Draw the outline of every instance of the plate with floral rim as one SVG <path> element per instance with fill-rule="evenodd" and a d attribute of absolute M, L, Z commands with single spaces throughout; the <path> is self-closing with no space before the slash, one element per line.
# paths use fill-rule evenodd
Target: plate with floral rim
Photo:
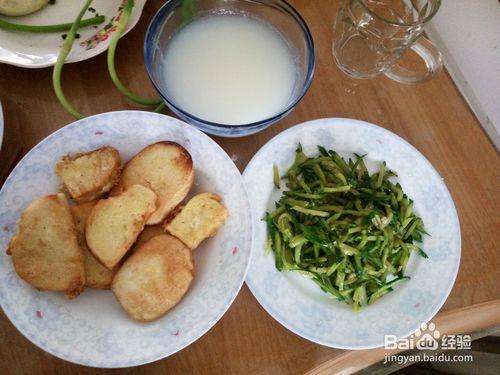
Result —
<path fill-rule="evenodd" d="M 269 314 L 286 328 L 300 336 L 318 344 L 341 349 L 368 349 L 384 346 L 385 335 L 393 335 L 398 338 L 408 337 L 434 316 L 445 302 L 454 284 L 460 263 L 461 241 L 459 221 L 453 201 L 443 180 L 431 164 L 417 149 L 395 134 L 381 127 L 360 120 L 337 118 L 327 118 L 307 122 L 293 127 L 279 134 L 265 144 L 250 161 L 243 174 L 249 196 L 252 197 L 252 214 L 254 226 L 254 234 L 252 258 L 246 282 L 254 296 Z M 429 235 L 424 237 L 422 248 L 429 255 L 426 259 L 415 254 L 411 255 L 404 274 L 411 278 L 395 286 L 393 291 L 376 301 L 373 305 L 363 306 L 359 312 L 354 312 L 348 304 L 333 299 L 306 276 L 290 271 L 279 272 L 276 268 L 273 253 L 266 255 L 267 229 L 262 219 L 266 211 L 272 211 L 283 190 L 274 188 L 273 179 L 273 163 L 283 173 L 292 165 L 299 142 L 307 156 L 319 155 L 318 145 L 337 151 L 341 156 L 353 158 L 354 154 L 365 155 L 365 162 L 370 172 L 374 174 L 382 161 L 386 161 L 388 168 L 398 174 L 394 182 L 400 183 L 404 191 L 414 202 L 414 212 L 422 218 Z"/>
<path fill-rule="evenodd" d="M 55 65 L 65 32 L 43 33 L 35 33 L 17 32 L 0 29 L 0 62 L 27 68 L 41 68 Z M 105 16 L 105 21 L 100 25 L 83 28 L 78 31 L 79 37 L 75 41 L 66 62 L 70 63 L 85 60 L 104 52 L 109 47 L 109 37 L 116 29 L 116 24 L 120 17 L 126 0 L 94 0 L 85 15 L 84 19 L 93 17 L 98 14 Z M 0 14 L 0 18 L 15 23 L 31 25 L 45 25 L 59 23 L 73 22 L 86 0 L 76 0 L 66 1 L 58 0 L 53 4 L 49 4 L 39 11 L 29 15 L 20 17 L 7 17 Z M 135 0 L 135 4 L 127 26 L 122 36 L 131 30 L 139 20 L 146 0 Z"/>
<path fill-rule="evenodd" d="M 86 366 L 111 368 L 136 366 L 167 357 L 195 341 L 212 327 L 223 315 L 232 303 L 241 288 L 249 263 L 252 239 L 252 225 L 249 204 L 241 175 L 231 159 L 220 146 L 205 134 L 184 122 L 165 115 L 140 111 L 119 111 L 88 117 L 66 126 L 52 134 L 29 151 L 13 170 L 0 191 L 0 304 L 6 315 L 18 330 L 37 346 L 59 358 Z M 186 148 L 191 155 L 195 169 L 195 183 L 189 195 L 208 191 L 218 194 L 229 213 L 227 221 L 214 237 L 207 239 L 194 251 L 195 267 L 195 278 L 183 299 L 164 316 L 152 322 L 144 323 L 132 320 L 121 307 L 109 290 L 86 289 L 77 298 L 69 300 L 62 293 L 37 291 L 17 276 L 10 258 L 4 251 L 17 229 L 17 222 L 24 208 L 37 197 L 58 191 L 60 183 L 54 172 L 54 165 L 60 157 L 71 153 L 88 151 L 107 145 L 117 148 L 124 162 L 147 145 L 166 140 L 176 142 Z"/>

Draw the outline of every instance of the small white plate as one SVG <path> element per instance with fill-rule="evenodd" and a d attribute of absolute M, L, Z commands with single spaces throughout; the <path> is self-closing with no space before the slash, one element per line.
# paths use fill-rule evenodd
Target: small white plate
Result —
<path fill-rule="evenodd" d="M 249 205 L 241 175 L 229 156 L 208 136 L 179 120 L 164 115 L 138 111 L 124 111 L 107 113 L 87 118 L 71 124 L 54 133 L 32 149 L 15 168 L 0 191 L 0 303 L 5 313 L 20 332 L 42 349 L 60 358 L 79 364 L 96 367 L 125 367 L 139 365 L 169 356 L 193 342 L 211 328 L 223 315 L 237 295 L 245 276 L 250 257 L 252 237 L 252 225 Z M 74 300 L 68 300 L 62 293 L 37 291 L 18 277 L 14 270 L 11 259 L 5 252 L 8 242 L 17 229 L 17 221 L 27 204 L 39 196 L 56 192 L 61 184 L 53 171 L 56 161 L 65 154 L 91 150 L 106 145 L 117 147 L 124 162 L 145 146 L 161 140 L 177 141 L 191 153 L 195 167 L 195 185 L 190 194 L 207 191 L 219 194 L 228 210 L 229 218 L 216 236 L 203 242 L 195 251 L 195 278 L 188 292 L 178 305 L 159 320 L 149 323 L 140 323 L 132 320 L 119 305 L 111 291 L 87 289 Z"/>
<path fill-rule="evenodd" d="M 17 32 L 0 29 L 0 62 L 27 68 L 41 68 L 55 65 L 63 40 L 62 35 L 68 32 L 42 33 L 35 33 Z M 99 15 L 105 15 L 105 21 L 96 28 L 90 26 L 79 30 L 80 38 L 75 39 L 72 50 L 65 61 L 69 63 L 88 59 L 101 53 L 108 48 L 110 35 L 115 31 L 113 18 L 121 15 L 125 0 L 94 0 L 91 5 Z M 48 5 L 41 10 L 28 16 L 18 17 L 12 17 L 0 16 L 1 18 L 14 23 L 33 25 L 45 25 L 59 23 L 73 22 L 84 4 L 86 0 L 75 0 L 67 1 L 59 0 L 53 5 Z M 135 0 L 135 4 L 127 26 L 122 36 L 132 29 L 137 23 L 140 17 L 146 0 Z M 83 19 L 94 17 L 95 13 L 87 11 Z"/>
<path fill-rule="evenodd" d="M 248 194 L 252 199 L 252 213 L 254 225 L 254 238 L 252 259 L 246 281 L 253 294 L 270 315 L 289 330 L 311 341 L 331 347 L 346 349 L 366 349 L 384 346 L 384 335 L 395 335 L 400 338 L 408 336 L 435 315 L 447 298 L 454 283 L 460 262 L 460 229 L 455 207 L 448 191 L 440 176 L 425 157 L 403 139 L 384 129 L 365 122 L 348 119 L 321 119 L 298 125 L 279 134 L 262 147 L 249 163 L 244 173 L 244 178 Z M 296 147 L 300 141 L 306 155 L 318 155 L 317 144 L 335 150 L 344 156 L 353 157 L 353 153 L 368 154 L 366 158 L 367 167 L 373 172 L 380 162 L 386 160 L 388 168 L 398 173 L 398 180 L 409 197 L 413 199 L 416 213 L 421 216 L 430 235 L 425 237 L 423 248 L 429 256 L 427 260 L 412 253 L 406 272 L 412 279 L 397 285 L 394 291 L 356 313 L 346 304 L 331 299 L 315 284 L 305 277 L 293 272 L 279 272 L 275 267 L 273 254 L 265 255 L 267 232 L 266 225 L 261 219 L 267 211 L 274 210 L 274 202 L 279 199 L 281 192 L 274 188 L 272 167 L 275 162 L 283 174 L 293 163 Z"/>

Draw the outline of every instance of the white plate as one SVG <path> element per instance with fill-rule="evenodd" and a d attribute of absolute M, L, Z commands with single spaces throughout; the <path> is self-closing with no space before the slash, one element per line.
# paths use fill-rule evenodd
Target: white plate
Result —
<path fill-rule="evenodd" d="M 460 228 L 454 204 L 444 183 L 433 167 L 418 151 L 405 141 L 387 130 L 365 122 L 348 119 L 321 119 L 299 125 L 279 134 L 262 147 L 248 165 L 244 173 L 244 178 L 248 194 L 252 199 L 252 213 L 254 225 L 253 255 L 246 281 L 253 294 L 269 314 L 288 329 L 309 340 L 326 346 L 345 349 L 364 349 L 384 346 L 384 335 L 407 336 L 433 317 L 444 303 L 451 290 L 458 270 L 460 258 Z M 282 193 L 273 187 L 272 165 L 276 162 L 282 174 L 291 166 L 299 141 L 308 155 L 317 155 L 317 144 L 335 150 L 344 156 L 353 156 L 352 153 L 365 154 L 368 168 L 373 172 L 378 163 L 386 160 L 388 168 L 398 173 L 398 180 L 409 197 L 413 199 L 416 213 L 421 216 L 431 236 L 425 238 L 423 247 L 429 256 L 426 260 L 412 253 L 406 272 L 412 279 L 396 286 L 394 291 L 355 314 L 348 305 L 329 298 L 310 280 L 294 272 L 278 272 L 274 265 L 274 254 L 264 255 L 267 232 L 265 223 L 260 220 L 267 210 L 274 210 L 274 204 Z"/>
<path fill-rule="evenodd" d="M 28 68 L 40 68 L 54 65 L 57 59 L 62 42 L 62 35 L 68 32 L 44 33 L 34 33 L 16 32 L 0 29 L 0 62 Z M 90 26 L 79 30 L 80 38 L 75 40 L 71 51 L 67 58 L 66 62 L 75 62 L 88 59 L 101 53 L 107 49 L 109 44 L 109 37 L 114 30 L 114 23 L 111 19 L 121 14 L 121 10 L 124 0 L 94 0 L 91 5 L 99 15 L 105 15 L 105 21 L 96 28 Z M 59 23 L 73 22 L 86 0 L 59 0 L 53 5 L 48 5 L 41 10 L 28 16 L 18 17 L 12 17 L 0 16 L 1 18 L 14 23 L 33 25 L 43 25 Z M 135 0 L 135 5 L 126 28 L 122 36 L 132 29 L 139 20 L 146 0 Z M 94 17 L 94 13 L 87 11 L 83 19 Z"/>
<path fill-rule="evenodd" d="M 193 127 L 173 118 L 149 112 L 123 111 L 103 114 L 83 119 L 59 130 L 34 147 L 22 160 L 8 178 L 0 193 L 0 304 L 13 324 L 32 342 L 53 355 L 72 362 L 95 367 L 123 367 L 143 364 L 171 355 L 199 338 L 219 320 L 234 300 L 243 282 L 249 261 L 252 237 L 252 227 L 248 201 L 240 173 L 230 158 L 213 140 Z M 139 323 L 132 320 L 119 305 L 110 291 L 86 289 L 78 298 L 71 300 L 56 292 L 39 292 L 27 284 L 16 275 L 10 257 L 5 254 L 5 248 L 17 227 L 16 223 L 22 211 L 30 201 L 42 195 L 56 192 L 60 183 L 53 172 L 56 161 L 65 154 L 94 149 L 106 145 L 118 148 L 124 162 L 144 147 L 159 140 L 171 140 L 183 145 L 191 154 L 195 167 L 195 185 L 191 194 L 203 191 L 215 192 L 220 195 L 229 212 L 228 220 L 215 237 L 205 241 L 195 252 L 195 278 L 187 294 L 177 306 L 163 317 L 151 323 Z"/>

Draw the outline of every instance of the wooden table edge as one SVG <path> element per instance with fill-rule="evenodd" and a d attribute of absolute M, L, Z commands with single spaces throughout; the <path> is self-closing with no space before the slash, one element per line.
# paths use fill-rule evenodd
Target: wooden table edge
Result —
<path fill-rule="evenodd" d="M 432 320 L 441 334 L 462 334 L 469 333 L 500 324 L 500 299 L 447 311 L 437 314 Z M 351 374 L 366 368 L 383 360 L 385 354 L 394 354 L 402 352 L 404 350 L 387 350 L 383 348 L 356 351 L 348 351 L 324 362 L 307 372 L 306 375 L 347 374 Z"/>

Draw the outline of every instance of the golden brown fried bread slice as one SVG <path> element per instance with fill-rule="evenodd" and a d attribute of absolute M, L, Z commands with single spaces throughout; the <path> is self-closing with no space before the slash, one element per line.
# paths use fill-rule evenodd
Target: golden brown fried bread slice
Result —
<path fill-rule="evenodd" d="M 159 318 L 178 303 L 187 291 L 194 277 L 194 263 L 191 252 L 181 241 L 167 234 L 163 234 L 152 238 L 140 247 L 124 263 L 113 280 L 112 289 L 118 301 L 131 317 L 140 321 L 149 321 Z"/>
<path fill-rule="evenodd" d="M 143 229 L 146 221 L 151 214 L 156 210 L 156 194 L 148 188 L 141 185 L 132 185 L 126 189 L 119 195 L 98 202 L 91 212 L 86 224 L 85 234 L 88 247 L 96 258 L 109 269 L 113 269 L 133 244 L 139 234 Z"/>
<path fill-rule="evenodd" d="M 73 219 L 65 195 L 61 194 L 44 196 L 34 201 L 25 209 L 20 218 L 18 231 L 11 241 L 7 251 L 12 257 L 15 270 L 20 277 L 33 286 L 41 290 L 64 291 L 68 297 L 72 298 L 77 296 L 82 291 L 85 281 L 84 265 L 82 251 L 79 245 Z"/>
<path fill-rule="evenodd" d="M 97 199 L 103 194 L 109 191 L 119 179 L 121 162 L 119 154 L 117 150 L 111 147 L 102 147 L 102 148 L 86 153 L 63 157 L 56 165 L 55 171 L 62 180 L 71 197 L 78 203 L 87 202 Z"/>
<path fill-rule="evenodd" d="M 194 177 L 194 172 L 193 163 L 190 155 L 183 147 L 176 143 L 164 141 L 153 144 L 145 148 L 126 163 L 118 183 L 113 189 L 111 195 L 119 194 L 125 188 L 133 184 L 139 184 L 148 187 L 156 193 L 158 197 L 158 207 L 156 212 L 148 219 L 147 224 L 149 225 L 161 223 L 169 212 L 175 208 L 185 197 L 189 191 L 193 183 Z"/>
<path fill-rule="evenodd" d="M 177 215 L 169 222 L 165 222 L 165 230 L 179 239 L 186 244 L 189 248 L 194 249 L 206 238 L 214 236 L 218 230 L 224 223 L 228 215 L 226 208 L 221 203 L 220 197 L 212 193 L 202 193 L 193 197 Z"/>
<path fill-rule="evenodd" d="M 132 250 L 135 251 L 141 246 L 152 238 L 162 234 L 166 234 L 162 224 L 156 224 L 158 225 L 145 226 L 144 229 L 139 235 L 136 241 L 133 246 Z"/>
<path fill-rule="evenodd" d="M 87 219 L 97 202 L 95 201 L 72 206 L 71 207 L 71 212 L 73 216 L 80 246 L 83 252 L 85 273 L 85 286 L 92 288 L 109 289 L 115 273 L 116 273 L 116 269 L 110 270 L 103 266 L 88 249 L 85 237 L 85 228 Z"/>

